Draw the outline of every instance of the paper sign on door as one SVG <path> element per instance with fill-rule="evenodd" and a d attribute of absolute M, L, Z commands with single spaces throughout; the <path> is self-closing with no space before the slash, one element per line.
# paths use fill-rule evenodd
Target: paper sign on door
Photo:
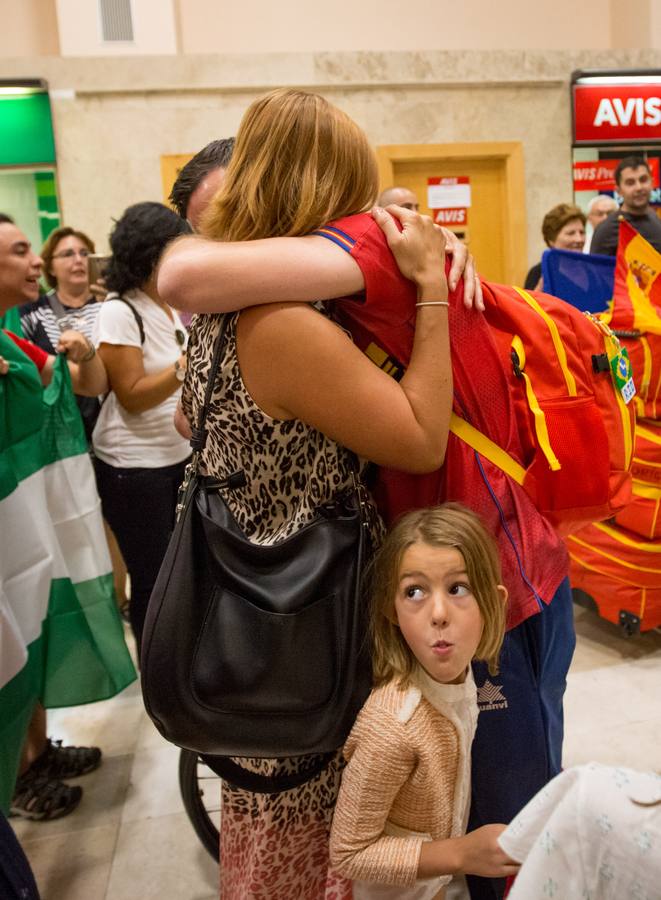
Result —
<path fill-rule="evenodd" d="M 440 177 L 428 178 L 428 200 L 427 204 L 432 213 L 435 222 L 444 225 L 468 225 L 468 209 L 471 204 L 471 195 L 470 178 L 466 176 Z"/>

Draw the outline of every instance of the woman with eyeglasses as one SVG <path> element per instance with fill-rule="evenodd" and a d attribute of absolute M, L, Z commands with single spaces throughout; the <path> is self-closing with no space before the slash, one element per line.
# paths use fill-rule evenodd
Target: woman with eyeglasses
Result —
<path fill-rule="evenodd" d="M 82 333 L 90 342 L 100 305 L 90 289 L 88 266 L 88 256 L 96 251 L 93 241 L 83 232 L 67 226 L 56 229 L 49 236 L 44 244 L 40 254 L 43 261 L 43 277 L 49 288 L 48 292 L 39 296 L 38 300 L 24 305 L 20 309 L 21 326 L 24 337 L 50 354 L 56 354 L 61 332 L 72 330 Z M 100 408 L 97 398 L 76 396 L 88 439 L 90 439 Z"/>
<path fill-rule="evenodd" d="M 158 202 L 142 202 L 129 207 L 117 222 L 110 238 L 112 255 L 104 277 L 109 293 L 100 310 L 94 329 L 94 341 L 108 374 L 110 392 L 104 402 L 92 437 L 98 487 L 105 516 L 117 539 L 131 579 L 130 622 L 139 650 L 147 604 L 173 527 L 177 493 L 190 452 L 189 443 L 175 431 L 174 416 L 185 372 L 187 335 L 178 314 L 160 298 L 156 283 L 156 267 L 168 242 L 190 230 L 184 220 Z"/>

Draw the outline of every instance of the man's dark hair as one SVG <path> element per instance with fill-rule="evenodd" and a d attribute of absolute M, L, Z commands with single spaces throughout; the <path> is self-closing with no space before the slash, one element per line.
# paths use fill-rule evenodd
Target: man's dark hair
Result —
<path fill-rule="evenodd" d="M 15 224 L 14 220 L 10 215 L 0 212 L 0 224 L 6 223 L 11 224 Z"/>
<path fill-rule="evenodd" d="M 186 218 L 186 214 L 191 195 L 208 173 L 216 168 L 226 168 L 229 164 L 234 148 L 235 140 L 233 137 L 228 139 L 216 140 L 209 143 L 186 163 L 180 171 L 173 185 L 169 198 L 170 202 L 182 218 Z"/>
<path fill-rule="evenodd" d="M 109 290 L 121 294 L 128 290 L 142 287 L 152 274 L 167 244 L 180 235 L 190 233 L 189 225 L 175 213 L 162 204 L 155 202 L 143 202 L 128 207 L 117 222 L 110 236 L 111 257 L 104 277 Z"/>
<path fill-rule="evenodd" d="M 650 167 L 648 161 L 643 157 L 635 155 L 625 157 L 621 160 L 614 171 L 614 177 L 616 185 L 620 184 L 622 171 L 626 168 L 636 169 L 642 166 L 646 168 L 649 173 L 651 173 Z"/>

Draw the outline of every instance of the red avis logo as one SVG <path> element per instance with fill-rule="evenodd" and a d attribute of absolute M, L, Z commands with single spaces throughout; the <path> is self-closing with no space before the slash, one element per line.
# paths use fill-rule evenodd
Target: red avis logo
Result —
<path fill-rule="evenodd" d="M 658 141 L 661 137 L 661 89 L 659 84 L 591 85 L 576 84 L 573 89 L 574 119 L 574 143 L 599 144 L 632 141 Z"/>
<path fill-rule="evenodd" d="M 647 125 L 654 126 L 661 124 L 661 97 L 629 97 L 625 99 L 618 97 L 611 98 L 605 97 L 600 100 L 593 122 L 594 127 L 600 127 L 604 125 L 625 127 L 632 124 L 639 126 Z"/>

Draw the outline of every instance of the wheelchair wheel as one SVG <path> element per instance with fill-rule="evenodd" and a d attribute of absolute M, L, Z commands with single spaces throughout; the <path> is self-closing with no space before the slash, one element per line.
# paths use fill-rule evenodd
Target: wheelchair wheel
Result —
<path fill-rule="evenodd" d="M 205 848 L 215 860 L 219 862 L 219 840 L 221 779 L 206 766 L 196 753 L 188 750 L 181 750 L 179 761 L 179 783 L 182 798 L 186 812 L 197 835 Z"/>

